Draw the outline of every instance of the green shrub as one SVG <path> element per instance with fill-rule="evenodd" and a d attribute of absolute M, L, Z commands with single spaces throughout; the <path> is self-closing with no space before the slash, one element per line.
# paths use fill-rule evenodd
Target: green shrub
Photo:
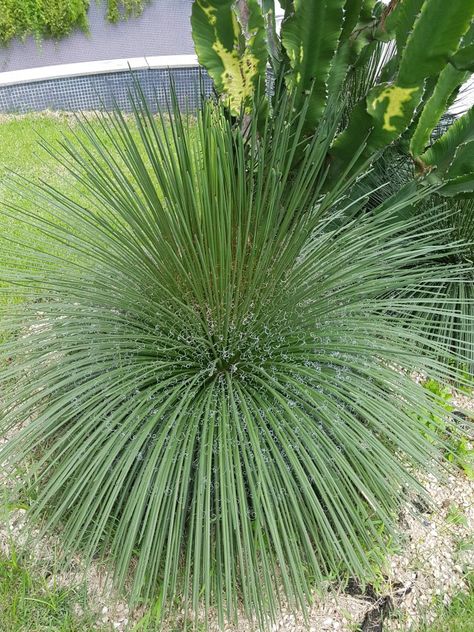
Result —
<path fill-rule="evenodd" d="M 407 218 L 424 213 L 431 218 L 435 229 L 440 230 L 446 242 L 452 244 L 457 243 L 458 247 L 446 255 L 445 262 L 448 267 L 461 262 L 464 266 L 464 271 L 455 279 L 441 280 L 438 287 L 431 293 L 434 308 L 426 315 L 428 323 L 433 323 L 431 335 L 436 338 L 440 329 L 443 331 L 443 337 L 451 350 L 459 358 L 458 365 L 460 377 L 458 385 L 461 389 L 471 380 L 474 373 L 474 215 L 474 199 L 461 197 L 444 199 L 434 193 L 418 204 L 405 206 L 400 212 L 400 218 Z M 388 183 L 369 196 L 368 210 L 370 210 L 395 196 L 406 188 L 411 186 L 414 170 L 412 162 L 405 157 L 399 147 L 395 144 L 374 165 L 373 173 L 368 176 L 367 181 L 361 181 L 352 193 L 354 198 L 363 195 L 375 187 L 377 181 L 384 181 Z"/>
<path fill-rule="evenodd" d="M 462 116 L 454 117 L 449 111 L 473 72 L 471 48 L 474 41 L 474 0 L 454 0 L 447 5 L 443 0 L 413 0 L 386 2 L 367 0 L 361 2 L 333 0 L 323 3 L 318 0 L 281 3 L 285 17 L 278 33 L 274 19 L 275 1 L 194 0 L 191 21 L 196 53 L 212 79 L 215 89 L 235 116 L 243 106 L 248 116 L 258 115 L 251 102 L 258 92 L 262 98 L 258 108 L 277 107 L 280 97 L 289 88 L 298 87 L 297 110 L 309 96 L 305 125 L 309 136 L 331 102 L 338 100 L 341 111 L 338 133 L 328 153 L 327 163 L 330 173 L 326 185 L 331 188 L 331 173 L 338 179 L 365 161 L 373 163 L 374 173 L 359 181 L 352 191 L 355 206 L 349 207 L 351 216 L 371 211 L 404 187 L 432 186 L 436 194 L 423 207 L 407 205 L 398 209 L 406 216 L 431 208 L 432 215 L 444 220 L 442 228 L 448 241 L 462 240 L 456 253 L 452 251 L 447 264 L 459 259 L 467 266 L 457 280 L 443 281 L 432 293 L 433 309 L 427 318 L 434 321 L 433 337 L 443 325 L 446 329 L 445 340 L 453 352 L 463 358 L 461 363 L 474 373 L 474 275 L 473 270 L 474 206 L 471 199 L 474 188 L 474 109 L 470 108 Z M 271 99 L 263 98 L 268 63 L 272 68 L 275 80 Z M 444 201 L 452 212 L 447 214 L 439 206 Z M 361 195 L 367 195 L 367 203 L 359 204 Z M 446 26 L 445 32 L 436 27 L 441 21 Z"/>
<path fill-rule="evenodd" d="M 38 0 L 38 5 L 42 29 L 42 35 L 58 39 L 66 36 L 75 28 L 79 28 L 85 31 L 89 30 L 88 29 L 87 11 L 89 6 L 89 0 Z"/>
<path fill-rule="evenodd" d="M 437 265 L 447 251 L 424 218 L 389 222 L 401 205 L 413 202 L 411 194 L 380 211 L 334 228 L 344 208 L 335 205 L 352 184 L 345 176 L 325 195 L 326 154 L 338 121 L 331 111 L 311 140 L 296 171 L 290 168 L 301 141 L 291 99 L 259 132 L 254 119 L 244 137 L 219 105 L 208 103 L 196 120 L 181 117 L 176 105 L 170 123 L 150 116 L 141 95 L 135 98 L 136 128 L 119 113 L 102 117 L 100 130 L 86 122 L 73 140 L 65 140 L 59 158 L 84 190 L 80 203 L 47 186 L 30 191 L 43 213 L 13 207 L 10 211 L 44 234 L 42 244 L 12 243 L 3 234 L 6 265 L 1 275 L 26 301 L 3 309 L 2 326 L 18 336 L 0 347 L 0 356 L 14 359 L 0 373 L 4 403 L 1 429 L 6 432 L 31 419 L 3 448 L 0 459 L 9 469 L 29 460 L 33 484 L 32 523 L 41 516 L 45 530 L 61 526 L 66 554 L 81 547 L 84 556 L 104 555 L 113 560 L 116 582 L 123 586 L 131 573 L 131 602 L 160 594 L 160 610 L 217 606 L 221 620 L 236 617 L 240 606 L 260 623 L 278 609 L 278 591 L 286 593 L 291 607 L 305 608 L 316 582 L 346 571 L 363 579 L 373 573 L 373 554 L 394 531 L 404 492 L 418 487 L 411 471 L 428 464 L 438 453 L 436 443 L 423 438 L 425 411 L 439 409 L 435 396 L 408 376 L 413 368 L 447 380 L 451 370 L 438 362 L 439 346 L 426 340 L 424 311 L 432 304 L 419 297 L 414 317 L 412 295 L 421 283 L 436 285 L 459 270 Z M 30 269 L 13 265 L 18 256 L 29 259 Z"/>
<path fill-rule="evenodd" d="M 435 380 L 429 379 L 423 383 L 424 388 L 433 393 L 440 403 L 444 413 L 440 415 L 432 411 L 428 411 L 425 419 L 425 423 L 429 431 L 441 435 L 446 435 L 448 428 L 448 421 L 449 415 L 454 409 L 450 402 L 451 402 L 452 396 L 451 392 L 448 388 L 443 386 Z"/>
<path fill-rule="evenodd" d="M 3 45 L 7 43 L 12 39 L 18 37 L 24 37 L 32 33 L 36 33 L 37 28 L 37 5 L 35 0 L 0 0 L 0 41 Z"/>
<path fill-rule="evenodd" d="M 338 99 L 345 113 L 328 155 L 328 188 L 344 174 L 352 175 L 367 162 L 373 161 L 394 142 L 402 141 L 404 156 L 415 164 L 417 175 L 425 177 L 429 173 L 431 182 L 437 184 L 441 195 L 450 195 L 474 192 L 474 167 L 471 143 L 474 120 L 474 109 L 467 112 L 431 147 L 430 136 L 473 71 L 471 47 L 474 41 L 474 0 L 412 0 L 387 2 L 383 0 L 326 0 L 285 1 L 280 3 L 285 14 L 279 30 L 275 20 L 276 0 L 251 0 L 194 0 L 191 15 L 192 34 L 198 59 L 212 78 L 216 92 L 227 104 L 232 115 L 238 115 L 242 107 L 250 117 L 270 105 L 264 91 L 268 65 L 272 67 L 275 79 L 271 102 L 276 107 L 286 89 L 295 90 L 295 110 L 305 113 L 304 126 L 309 136 L 324 117 L 327 105 Z M 260 101 L 256 110 L 251 102 L 258 94 Z"/>
<path fill-rule="evenodd" d="M 90 0 L 0 0 L 0 44 L 6 44 L 13 38 L 24 38 L 28 36 L 61 38 L 68 34 L 75 28 L 80 28 L 86 31 L 88 27 L 87 14 Z"/>
<path fill-rule="evenodd" d="M 468 265 L 465 273 L 457 280 L 440 284 L 437 293 L 437 304 L 441 309 L 439 316 L 435 310 L 431 318 L 435 323 L 433 330 L 434 337 L 440 327 L 445 329 L 447 339 L 451 340 L 451 346 L 457 355 L 465 359 L 462 363 L 471 375 L 471 380 L 474 373 L 474 271 L 473 267 L 474 257 L 474 200 L 469 198 L 462 198 L 451 200 L 446 204 L 447 215 L 440 214 L 440 200 L 435 198 L 432 204 L 432 215 L 439 214 L 441 228 L 447 230 L 446 235 L 451 242 L 458 241 L 460 248 L 446 259 L 447 266 L 456 261 L 461 261 Z"/>
<path fill-rule="evenodd" d="M 122 18 L 136 17 L 142 14 L 145 4 L 149 3 L 150 0 L 107 0 L 107 14 L 106 16 L 109 21 L 113 23 L 117 22 Z"/>

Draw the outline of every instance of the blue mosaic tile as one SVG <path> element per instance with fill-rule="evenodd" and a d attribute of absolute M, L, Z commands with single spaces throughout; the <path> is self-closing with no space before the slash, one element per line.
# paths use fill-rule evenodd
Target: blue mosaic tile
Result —
<path fill-rule="evenodd" d="M 212 92 L 212 83 L 206 72 L 194 67 L 188 68 L 160 69 L 146 69 L 129 72 L 120 72 L 54 79 L 9 86 L 0 86 L 0 111 L 7 113 L 21 113 L 46 110 L 67 111 L 113 109 L 114 103 L 124 110 L 130 110 L 130 93 L 134 87 L 134 83 L 138 82 L 147 100 L 153 109 L 166 108 L 170 95 L 170 80 L 173 84 L 180 108 L 188 108 L 192 111 L 198 107 L 200 99 L 201 83 L 206 95 Z"/>

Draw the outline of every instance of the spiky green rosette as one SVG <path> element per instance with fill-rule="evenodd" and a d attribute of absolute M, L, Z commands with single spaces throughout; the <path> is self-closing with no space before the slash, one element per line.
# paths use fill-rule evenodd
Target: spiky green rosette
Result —
<path fill-rule="evenodd" d="M 428 212 L 434 220 L 439 215 L 439 223 L 446 232 L 446 242 L 457 240 L 460 246 L 456 251 L 447 255 L 445 260 L 447 267 L 457 262 L 463 263 L 467 270 L 456 280 L 449 280 L 444 283 L 440 283 L 434 291 L 436 309 L 428 317 L 429 322 L 433 324 L 430 336 L 435 339 L 439 337 L 446 342 L 458 359 L 458 364 L 470 374 L 474 374 L 474 217 L 474 198 L 464 198 L 441 200 L 435 198 L 430 203 Z M 439 207 L 449 209 L 449 213 L 440 214 Z"/>
<path fill-rule="evenodd" d="M 13 467 L 28 460 L 38 495 L 29 513 L 46 521 L 46 528 L 60 527 L 67 553 L 80 547 L 85 555 L 107 554 L 120 584 L 133 577 L 132 599 L 160 594 L 164 605 L 192 608 L 216 606 L 222 619 L 235 616 L 239 605 L 260 620 L 278 610 L 278 591 L 283 589 L 293 606 L 304 607 L 317 581 L 331 573 L 347 571 L 364 577 L 370 570 L 370 551 L 380 540 L 380 519 L 390 529 L 405 490 L 415 486 L 409 467 L 425 464 L 434 450 L 418 417 L 428 395 L 402 371 L 417 368 L 439 376 L 443 370 L 428 354 L 423 329 L 430 304 L 418 303 L 420 317 L 413 317 L 412 290 L 422 284 L 447 281 L 457 271 L 436 264 L 446 253 L 431 227 L 385 220 L 409 199 L 385 203 L 386 210 L 334 229 L 333 203 L 344 217 L 344 182 L 322 197 L 326 153 L 337 123 L 324 122 L 309 145 L 295 173 L 290 169 L 299 138 L 284 112 L 259 136 L 254 123 L 244 138 L 216 105 L 206 104 L 197 121 L 181 118 L 176 107 L 170 121 L 156 119 L 137 101 L 135 123 L 117 113 L 83 125 L 73 142 L 65 142 L 60 160 L 78 180 L 82 194 L 80 203 L 46 187 L 35 190 L 37 203 L 51 212 L 46 220 L 20 209 L 11 209 L 42 233 L 42 241 L 19 244 L 29 270 L 15 266 L 19 245 L 5 241 L 11 264 L 2 277 L 23 291 L 25 301 L 4 315 L 3 326 L 19 333 L 2 347 L 2 355 L 11 359 L 0 377 L 6 391 L 2 427 L 6 432 L 31 417 L 31 421 L 9 441 L 0 458 Z"/>

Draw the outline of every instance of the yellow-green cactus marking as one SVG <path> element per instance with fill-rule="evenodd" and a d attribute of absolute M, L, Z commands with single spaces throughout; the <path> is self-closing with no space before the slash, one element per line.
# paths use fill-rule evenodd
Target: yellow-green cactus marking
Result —
<path fill-rule="evenodd" d="M 383 129 L 390 132 L 397 132 L 397 127 L 390 122 L 393 117 L 404 117 L 403 104 L 411 101 L 413 92 L 418 92 L 419 88 L 404 88 L 397 86 L 389 86 L 382 91 L 372 102 L 372 107 L 375 111 L 377 104 L 382 103 L 386 98 L 388 101 L 384 116 L 384 120 Z"/>
<path fill-rule="evenodd" d="M 222 90 L 225 99 L 227 98 L 229 107 L 234 114 L 238 114 L 243 103 L 252 97 L 254 90 L 253 82 L 258 73 L 258 59 L 250 51 L 248 47 L 241 56 L 236 50 L 229 51 L 217 37 L 217 33 L 215 30 L 216 40 L 211 46 L 221 60 L 223 66 L 223 70 L 221 74 Z M 236 16 L 232 13 L 232 22 L 235 41 L 235 45 L 237 46 L 240 33 L 240 26 Z M 251 46 L 255 33 L 252 33 L 247 46 Z"/>
<path fill-rule="evenodd" d="M 254 92 L 256 78 L 260 75 L 259 68 L 261 62 L 254 52 L 253 47 L 259 35 L 259 28 L 253 29 L 248 33 L 244 48 L 241 41 L 242 31 L 240 23 L 234 11 L 224 15 L 222 28 L 225 29 L 226 37 L 231 34 L 230 41 L 225 44 L 219 29 L 219 13 L 217 9 L 202 0 L 198 0 L 198 5 L 205 16 L 208 23 L 212 28 L 212 40 L 210 44 L 220 62 L 213 63 L 213 67 L 208 69 L 214 80 L 217 88 L 227 102 L 233 114 L 238 114 L 242 106 L 250 108 L 250 102 Z"/>
<path fill-rule="evenodd" d="M 220 58 L 224 68 L 221 74 L 221 79 L 223 88 L 223 92 L 229 103 L 230 108 L 234 114 L 238 113 L 242 104 L 253 95 L 254 88 L 253 81 L 258 72 L 258 59 L 247 50 L 241 58 L 236 51 L 228 51 L 220 41 L 216 40 L 212 46 L 213 49 Z"/>

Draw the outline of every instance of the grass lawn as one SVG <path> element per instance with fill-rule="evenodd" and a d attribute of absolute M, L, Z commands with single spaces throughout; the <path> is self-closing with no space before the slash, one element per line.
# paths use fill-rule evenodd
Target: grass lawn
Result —
<path fill-rule="evenodd" d="M 30 572 L 14 552 L 8 557 L 0 554 L 0 632 L 89 632 L 93 629 L 100 630 L 95 624 L 94 618 L 84 606 L 80 615 L 77 609 L 80 603 L 85 601 L 85 591 L 72 587 L 66 588 L 55 586 L 52 578 L 41 577 Z"/>
<path fill-rule="evenodd" d="M 50 141 L 60 138 L 63 132 L 67 131 L 73 119 L 68 115 L 46 115 L 28 114 L 30 115 L 6 116 L 0 119 L 0 128 L 1 154 L 0 175 L 4 175 L 6 168 L 33 177 L 41 177 L 47 175 L 48 167 L 43 161 L 43 151 L 37 147 L 39 139 L 44 138 Z M 59 173 L 56 180 L 60 181 Z M 39 155 L 42 159 L 37 161 Z"/>
<path fill-rule="evenodd" d="M 53 186 L 58 187 L 67 186 L 68 177 L 65 169 L 56 164 L 51 168 L 54 162 L 38 144 L 41 138 L 47 139 L 50 143 L 59 139 L 63 133 L 67 133 L 72 120 L 68 117 L 38 116 L 29 115 L 22 117 L 11 117 L 0 120 L 0 203 L 17 204 L 20 200 L 19 195 L 11 191 L 7 182 L 9 173 L 13 172 L 21 176 L 34 181 L 44 180 Z M 9 227 L 13 234 L 25 233 L 21 223 L 6 218 L 2 212 L 2 226 L 6 227 L 4 222 L 10 222 Z M 33 203 L 25 201 L 27 208 L 41 212 Z"/>
<path fill-rule="evenodd" d="M 69 114 L 51 114 L 15 116 L 0 116 L 0 234 L 8 239 L 14 248 L 15 254 L 19 254 L 20 263 L 16 261 L 15 266 L 23 265 L 23 259 L 28 262 L 28 251 L 21 244 L 40 245 L 42 241 L 42 235 L 10 206 L 20 206 L 34 217 L 47 217 L 54 222 L 54 211 L 45 204 L 32 200 L 27 190 L 21 183 L 22 178 L 32 182 L 45 184 L 64 193 L 77 202 L 81 202 L 84 192 L 65 166 L 48 154 L 47 150 L 41 146 L 42 139 L 53 147 L 66 136 L 70 138 L 73 131 L 81 134 L 79 126 L 74 116 Z M 15 292 L 1 292 L 3 285 L 0 277 L 0 304 L 19 302 Z M 0 243 L 0 271 L 6 260 L 7 254 Z M 4 338 L 0 324 L 0 341 Z M 110 142 L 104 137 L 102 141 L 110 146 Z"/>
<path fill-rule="evenodd" d="M 41 137 L 51 142 L 58 141 L 62 134 L 67 132 L 72 120 L 64 116 L 37 116 L 29 115 L 20 117 L 6 117 L 0 120 L 0 233 L 9 239 L 20 242 L 26 239 L 29 243 L 40 238 L 35 236 L 36 231 L 19 217 L 15 217 L 15 212 L 7 207 L 11 205 L 19 205 L 36 215 L 41 216 L 45 211 L 37 204 L 19 194 L 12 185 L 12 178 L 25 178 L 34 182 L 44 181 L 54 187 L 72 190 L 72 180 L 65 168 L 55 162 L 39 144 Z M 7 294 L 0 292 L 0 302 L 16 302 L 15 294 Z M 5 250 L 0 246 L 0 270 L 5 259 Z M 21 244 L 17 249 L 21 254 Z"/>
<path fill-rule="evenodd" d="M 472 632 L 474 629 L 474 575 L 470 584 L 470 592 L 456 595 L 449 607 L 450 608 L 440 609 L 440 613 L 434 624 L 420 628 L 420 632 Z"/>

